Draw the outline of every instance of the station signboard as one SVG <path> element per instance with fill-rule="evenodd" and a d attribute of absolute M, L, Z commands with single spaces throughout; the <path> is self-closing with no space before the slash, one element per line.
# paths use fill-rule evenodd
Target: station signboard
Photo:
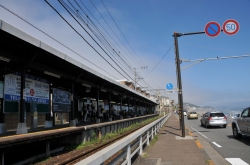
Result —
<path fill-rule="evenodd" d="M 25 102 L 29 102 L 33 101 L 37 103 L 44 104 L 49 104 L 49 83 L 45 80 L 31 75 L 27 75 L 25 79 L 25 83 L 24 96 Z M 21 77 L 18 73 L 16 74 L 11 74 L 5 75 L 4 86 L 4 100 L 9 101 L 19 101 L 20 99 L 21 81 Z"/>
<path fill-rule="evenodd" d="M 53 112 L 57 112 L 66 113 L 70 112 L 71 108 L 71 93 L 68 91 L 63 90 L 61 89 L 53 88 L 52 101 Z"/>

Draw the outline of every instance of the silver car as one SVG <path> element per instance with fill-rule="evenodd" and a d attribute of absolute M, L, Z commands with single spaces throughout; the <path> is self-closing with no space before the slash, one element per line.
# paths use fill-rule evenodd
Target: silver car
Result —
<path fill-rule="evenodd" d="M 227 117 L 223 114 L 225 113 L 216 111 L 214 112 L 206 112 L 202 117 L 200 120 L 201 124 L 201 126 L 205 126 L 207 128 L 210 126 L 223 126 L 225 129 L 227 125 Z"/>

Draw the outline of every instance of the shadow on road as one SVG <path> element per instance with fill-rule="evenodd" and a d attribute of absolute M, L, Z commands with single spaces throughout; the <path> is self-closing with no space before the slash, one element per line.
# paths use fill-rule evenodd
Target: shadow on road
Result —
<path fill-rule="evenodd" d="M 162 134 L 170 134 L 178 136 L 180 136 L 180 135 L 167 130 L 162 130 L 166 132 L 167 133 L 159 133 Z"/>
<path fill-rule="evenodd" d="M 227 135 L 228 139 L 233 139 L 241 142 L 245 144 L 246 145 L 250 146 L 250 136 L 248 136 L 242 135 L 242 138 L 240 139 L 235 139 L 233 135 Z"/>
<path fill-rule="evenodd" d="M 166 127 L 177 130 L 180 130 L 180 128 L 173 127 L 169 126 L 164 126 Z"/>

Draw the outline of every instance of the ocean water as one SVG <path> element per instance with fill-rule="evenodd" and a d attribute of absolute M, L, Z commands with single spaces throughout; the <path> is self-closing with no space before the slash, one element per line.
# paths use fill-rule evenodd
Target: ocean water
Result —
<path fill-rule="evenodd" d="M 239 114 L 246 108 L 216 108 L 214 110 L 218 111 L 216 110 L 223 112 L 226 116 L 230 116 L 230 114 L 233 115 Z"/>

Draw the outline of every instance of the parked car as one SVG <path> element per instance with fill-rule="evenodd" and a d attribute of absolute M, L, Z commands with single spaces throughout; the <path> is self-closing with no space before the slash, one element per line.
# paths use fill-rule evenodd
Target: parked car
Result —
<path fill-rule="evenodd" d="M 198 119 L 198 114 L 197 113 L 193 111 L 194 112 L 188 112 L 187 115 L 187 119 Z"/>
<path fill-rule="evenodd" d="M 205 126 L 207 128 L 210 126 L 223 126 L 225 129 L 227 125 L 227 118 L 224 114 L 223 112 L 213 111 L 215 112 L 206 112 L 202 117 L 200 120 L 201 124 L 201 126 Z"/>
<path fill-rule="evenodd" d="M 248 107 L 243 110 L 241 114 L 238 114 L 236 118 L 235 117 L 233 121 L 232 122 L 232 128 L 233 136 L 237 139 L 241 138 L 243 136 L 241 135 L 246 135 L 250 136 L 250 107 Z"/>

